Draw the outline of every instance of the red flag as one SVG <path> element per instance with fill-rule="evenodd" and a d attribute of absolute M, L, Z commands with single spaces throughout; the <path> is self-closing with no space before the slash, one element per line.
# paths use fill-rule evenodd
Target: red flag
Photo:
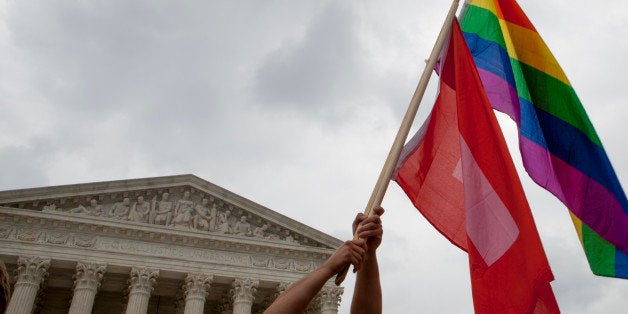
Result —
<path fill-rule="evenodd" d="M 498 124 L 484 91 L 472 58 L 457 21 L 453 22 L 449 43 L 440 75 L 440 91 L 429 119 L 417 134 L 405 147 L 395 179 L 410 198 L 419 211 L 450 241 L 468 252 L 475 313 L 555 313 L 559 311 L 550 283 L 553 277 L 520 182 Z"/>

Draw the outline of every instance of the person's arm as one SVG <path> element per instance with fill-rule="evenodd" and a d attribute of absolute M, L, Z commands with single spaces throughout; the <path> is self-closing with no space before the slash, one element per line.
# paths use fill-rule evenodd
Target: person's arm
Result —
<path fill-rule="evenodd" d="M 351 309 L 351 313 L 382 313 L 382 295 L 376 251 L 382 240 L 383 231 L 380 216 L 384 213 L 384 209 L 380 207 L 375 207 L 372 216 L 367 218 L 364 214 L 358 214 L 353 225 L 354 232 L 357 227 L 357 234 L 360 239 L 366 239 L 367 249 L 360 269 L 357 270 L 357 273 Z"/>
<path fill-rule="evenodd" d="M 366 250 L 365 240 L 356 240 L 346 242 L 336 250 L 332 256 L 321 266 L 314 271 L 292 285 L 271 304 L 264 313 L 268 314 L 285 313 L 302 313 L 307 307 L 311 301 L 329 279 L 338 273 L 349 264 L 353 264 L 356 269 L 360 269 L 362 260 Z"/>

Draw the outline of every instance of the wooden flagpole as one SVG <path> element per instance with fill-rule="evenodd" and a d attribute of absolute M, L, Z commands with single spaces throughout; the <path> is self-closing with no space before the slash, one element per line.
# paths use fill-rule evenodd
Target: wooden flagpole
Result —
<path fill-rule="evenodd" d="M 439 55 L 443 47 L 459 5 L 459 0 L 453 0 L 447 16 L 435 43 L 415 91 L 402 121 L 400 127 L 378 179 L 364 212 L 367 217 L 371 216 L 373 208 L 380 205 L 386 192 L 399 158 L 426 89 L 433 70 L 438 60 Z M 344 270 L 337 274 L 335 281 L 335 285 L 340 285 L 344 280 L 349 269 L 349 265 Z M 357 232 L 354 236 L 354 240 L 358 239 Z"/>

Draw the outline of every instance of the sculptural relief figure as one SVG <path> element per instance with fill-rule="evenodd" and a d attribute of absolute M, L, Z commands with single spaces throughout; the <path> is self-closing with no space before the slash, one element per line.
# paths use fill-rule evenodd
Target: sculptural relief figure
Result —
<path fill-rule="evenodd" d="M 173 212 L 173 202 L 169 200 L 169 193 L 165 192 L 162 195 L 161 199 L 158 203 L 155 196 L 153 199 L 151 205 L 151 211 L 149 217 L 149 223 L 154 224 L 160 224 L 164 225 L 169 226 L 171 223 Z"/>
<path fill-rule="evenodd" d="M 230 213 L 232 213 L 228 210 L 224 211 L 226 212 L 221 212 L 218 216 L 218 222 L 217 231 L 221 233 L 227 234 L 228 233 L 232 233 L 232 229 L 230 225 L 229 224 Z"/>
<path fill-rule="evenodd" d="M 87 207 L 82 206 L 84 205 L 80 205 L 76 208 L 70 210 L 71 213 L 88 214 L 86 215 L 101 216 L 102 214 L 102 205 L 98 204 L 96 199 L 91 199 L 90 201 L 90 205 Z"/>
<path fill-rule="evenodd" d="M 260 227 L 256 227 L 253 232 L 253 236 L 261 238 L 267 238 L 266 232 L 268 228 L 268 224 L 264 224 Z"/>
<path fill-rule="evenodd" d="M 45 205 L 42 210 L 42 211 L 46 212 L 53 211 L 51 212 L 58 211 L 62 211 L 62 209 L 61 208 L 56 206 L 56 204 L 52 203 L 51 204 Z"/>
<path fill-rule="evenodd" d="M 185 191 L 182 199 L 178 199 L 175 209 L 175 217 L 173 223 L 176 226 L 180 226 L 191 227 L 192 220 L 192 216 L 194 211 L 194 202 L 190 200 L 190 191 Z"/>
<path fill-rule="evenodd" d="M 150 210 L 150 204 L 144 200 L 144 196 L 138 196 L 137 200 L 132 206 L 130 210 L 128 218 L 132 221 L 139 222 L 148 223 L 148 217 Z"/>
<path fill-rule="evenodd" d="M 250 225 L 247 221 L 247 217 L 245 216 L 241 216 L 239 221 L 238 221 L 233 229 L 233 233 L 239 235 L 250 236 L 251 234 L 251 229 Z"/>
<path fill-rule="evenodd" d="M 108 216 L 117 219 L 127 219 L 128 217 L 129 212 L 130 208 L 130 199 L 127 197 L 125 197 L 122 202 L 118 202 L 114 204 L 109 213 Z"/>
<path fill-rule="evenodd" d="M 286 242 L 298 244 L 300 243 L 295 239 L 294 238 L 291 234 L 289 230 L 285 230 L 285 237 L 284 239 Z"/>
<path fill-rule="evenodd" d="M 201 204 L 195 205 L 195 211 L 193 221 L 193 225 L 194 229 L 198 229 L 208 231 L 210 222 L 211 219 L 210 214 L 210 210 L 208 206 L 209 200 L 203 197 Z"/>
<path fill-rule="evenodd" d="M 212 232 L 216 231 L 216 225 L 217 213 L 217 209 L 216 204 L 212 204 L 212 205 L 209 216 L 209 224 L 208 229 L 211 233 Z"/>

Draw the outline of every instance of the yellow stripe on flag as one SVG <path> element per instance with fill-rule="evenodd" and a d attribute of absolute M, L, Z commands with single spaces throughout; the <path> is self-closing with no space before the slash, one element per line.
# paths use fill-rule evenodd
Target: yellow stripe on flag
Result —
<path fill-rule="evenodd" d="M 500 19 L 500 23 L 506 44 L 509 56 L 537 69 L 561 81 L 567 85 L 571 86 L 567 78 L 562 69 L 538 33 L 534 31 Z"/>
<path fill-rule="evenodd" d="M 574 225 L 580 241 L 582 246 L 584 246 L 583 242 L 582 227 L 582 221 L 572 213 L 571 209 L 569 212 Z"/>

